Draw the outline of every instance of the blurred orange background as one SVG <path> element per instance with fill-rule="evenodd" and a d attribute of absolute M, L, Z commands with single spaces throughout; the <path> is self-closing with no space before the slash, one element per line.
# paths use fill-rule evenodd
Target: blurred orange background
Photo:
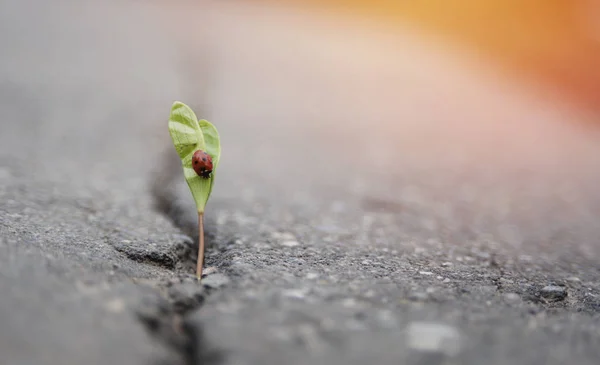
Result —
<path fill-rule="evenodd" d="M 600 0 L 371 0 L 305 0 L 270 1 L 274 4 L 284 3 L 364 18 L 388 25 L 401 24 L 413 25 L 450 42 L 480 53 L 500 67 L 521 77 L 528 77 L 544 87 L 584 107 L 600 112 Z"/>

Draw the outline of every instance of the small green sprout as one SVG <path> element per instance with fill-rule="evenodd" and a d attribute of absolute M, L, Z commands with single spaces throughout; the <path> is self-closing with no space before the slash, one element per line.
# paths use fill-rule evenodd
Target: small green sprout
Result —
<path fill-rule="evenodd" d="M 176 150 L 181 160 L 185 179 L 189 187 L 195 202 L 198 213 L 199 237 L 199 248 L 197 266 L 197 278 L 201 279 L 204 257 L 204 225 L 203 220 L 205 207 L 212 191 L 216 171 L 220 158 L 220 146 L 219 135 L 216 128 L 209 122 L 205 120 L 198 120 L 191 108 L 181 102 L 177 101 L 172 106 L 168 126 L 171 137 Z"/>

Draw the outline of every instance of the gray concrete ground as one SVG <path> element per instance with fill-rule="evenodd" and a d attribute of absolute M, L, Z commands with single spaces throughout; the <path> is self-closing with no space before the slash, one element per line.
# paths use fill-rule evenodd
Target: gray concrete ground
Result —
<path fill-rule="evenodd" d="M 597 364 L 600 360 L 599 214 L 600 135 L 578 123 L 593 117 L 496 73 L 477 55 L 468 56 L 400 27 L 391 31 L 348 20 L 242 2 L 36 1 L 0 1 L 0 108 L 2 116 L 0 143 L 0 365 L 75 364 Z M 207 275 L 200 285 L 194 279 L 196 230 L 194 208 L 167 133 L 166 122 L 172 100 L 183 100 L 220 128 L 223 151 L 216 187 L 207 212 Z"/>

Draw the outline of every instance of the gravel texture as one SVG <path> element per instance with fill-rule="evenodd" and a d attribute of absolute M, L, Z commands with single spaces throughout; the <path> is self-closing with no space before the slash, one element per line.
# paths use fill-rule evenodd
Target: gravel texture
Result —
<path fill-rule="evenodd" d="M 362 23 L 333 22 L 325 16 L 242 2 L 128 2 L 4 0 L 0 2 L 0 106 L 3 118 L 0 140 L 0 365 L 141 364 L 597 364 L 600 360 L 599 214 L 600 134 L 581 123 L 592 117 L 491 72 L 478 58 L 464 58 L 428 39 L 403 30 L 380 33 Z M 194 277 L 197 235 L 195 210 L 167 133 L 166 121 L 173 98 L 184 101 L 220 128 L 223 150 L 213 197 L 207 207 L 206 277 L 199 284 Z"/>

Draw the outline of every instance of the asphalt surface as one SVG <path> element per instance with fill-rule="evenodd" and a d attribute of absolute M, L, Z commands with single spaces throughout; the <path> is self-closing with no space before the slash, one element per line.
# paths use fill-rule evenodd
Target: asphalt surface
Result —
<path fill-rule="evenodd" d="M 478 55 L 467 55 L 405 29 L 382 30 L 354 20 L 336 20 L 326 15 L 240 2 L 49 2 L 0 1 L 0 111 L 0 364 L 399 364 L 597 364 L 600 359 L 599 224 L 600 134 L 584 123 L 594 117 L 560 102 L 551 95 L 497 74 Z M 207 275 L 200 284 L 194 280 L 196 214 L 167 133 L 167 116 L 173 100 L 182 100 L 218 127 L 222 141 L 222 160 L 207 214 Z"/>

